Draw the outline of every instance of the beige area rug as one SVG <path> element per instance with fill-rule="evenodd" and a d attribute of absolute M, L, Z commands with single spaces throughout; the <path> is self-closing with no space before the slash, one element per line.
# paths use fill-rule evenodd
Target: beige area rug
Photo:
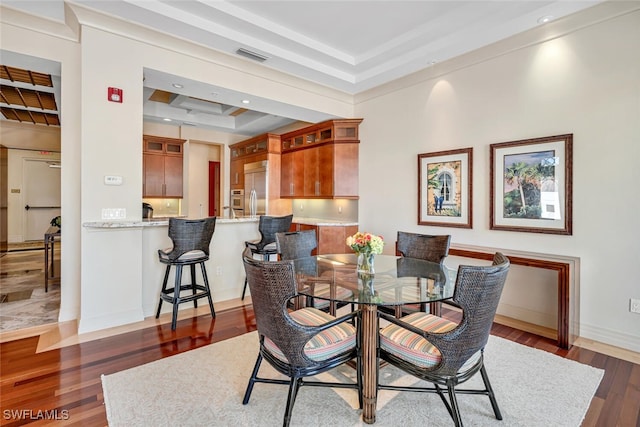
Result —
<path fill-rule="evenodd" d="M 102 377 L 107 416 L 110 426 L 282 426 L 287 392 L 287 386 L 256 383 L 249 405 L 242 405 L 242 398 L 257 355 L 258 344 L 257 333 L 255 332 Z M 461 395 L 458 400 L 465 426 L 579 426 L 605 371 L 492 336 L 485 351 L 487 368 L 504 420 L 496 421 L 487 396 Z M 363 426 L 355 390 L 303 387 L 300 391 L 293 410 L 291 426 Z M 379 394 L 376 426 L 452 426 L 453 422 L 439 397 L 434 394 L 399 392 L 381 390 Z M 382 381 L 408 384 L 416 381 L 392 366 L 381 368 Z M 353 379 L 355 371 L 347 366 L 323 375 Z M 279 375 L 263 361 L 260 376 L 270 372 L 274 377 Z M 466 384 L 480 384 L 481 379 L 479 374 Z"/>

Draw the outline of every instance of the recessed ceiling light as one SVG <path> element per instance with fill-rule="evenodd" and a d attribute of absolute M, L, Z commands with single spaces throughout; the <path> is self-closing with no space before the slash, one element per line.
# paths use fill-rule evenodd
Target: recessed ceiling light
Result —
<path fill-rule="evenodd" d="M 163 118 L 163 121 L 171 122 L 172 120 L 173 119 L 167 118 Z"/>
<path fill-rule="evenodd" d="M 182 84 L 174 83 L 171 85 L 175 88 L 179 88 L 178 89 L 185 87 Z"/>
<path fill-rule="evenodd" d="M 250 102 L 250 100 L 245 99 L 241 101 L 243 102 L 241 103 L 245 104 L 249 104 Z"/>
<path fill-rule="evenodd" d="M 554 17 L 550 15 L 548 15 L 540 17 L 537 21 L 540 24 L 544 24 L 550 22 Z"/>

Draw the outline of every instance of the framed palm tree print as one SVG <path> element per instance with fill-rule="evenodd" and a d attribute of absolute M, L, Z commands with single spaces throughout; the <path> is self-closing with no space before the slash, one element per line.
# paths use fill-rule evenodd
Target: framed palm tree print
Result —
<path fill-rule="evenodd" d="M 572 235 L 572 134 L 553 136 L 492 144 L 490 146 L 490 229 L 495 230 L 503 230 L 568 235 Z"/>
<path fill-rule="evenodd" d="M 418 225 L 426 225 L 465 228 L 472 228 L 472 148 L 466 148 L 446 151 L 418 154 Z"/>

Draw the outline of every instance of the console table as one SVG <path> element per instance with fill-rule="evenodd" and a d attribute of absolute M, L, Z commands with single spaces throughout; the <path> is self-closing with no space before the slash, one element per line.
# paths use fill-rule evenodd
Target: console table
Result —
<path fill-rule="evenodd" d="M 579 335 L 579 258 L 567 256 L 535 253 L 502 249 L 498 249 L 452 244 L 448 255 L 487 260 L 490 261 L 497 249 L 505 254 L 513 265 L 517 265 L 547 269 L 557 272 L 557 298 L 558 302 L 557 345 L 562 348 L 569 350 Z"/>

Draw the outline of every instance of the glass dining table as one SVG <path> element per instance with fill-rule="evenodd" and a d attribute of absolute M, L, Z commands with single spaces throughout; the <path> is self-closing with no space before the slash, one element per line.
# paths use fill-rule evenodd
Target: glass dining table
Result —
<path fill-rule="evenodd" d="M 293 260 L 299 289 L 298 293 L 307 299 L 324 300 L 329 302 L 331 312 L 335 313 L 336 307 L 348 304 L 357 304 L 361 309 L 361 321 L 357 324 L 361 335 L 362 357 L 363 409 L 362 418 L 365 423 L 371 424 L 375 423 L 377 398 L 377 373 L 378 312 L 379 307 L 386 307 L 394 310 L 399 316 L 403 305 L 416 304 L 420 305 L 429 304 L 432 312 L 439 311 L 439 303 L 453 296 L 456 271 L 439 264 L 417 259 L 387 255 L 375 255 L 375 274 L 358 273 L 357 268 L 357 256 L 353 254 L 331 254 L 314 256 Z"/>

